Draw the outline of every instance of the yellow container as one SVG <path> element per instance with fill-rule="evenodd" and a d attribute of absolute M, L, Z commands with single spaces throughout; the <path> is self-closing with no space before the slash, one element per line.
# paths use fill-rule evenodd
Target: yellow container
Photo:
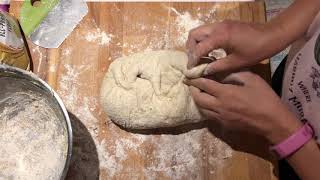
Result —
<path fill-rule="evenodd" d="M 6 64 L 8 65 L 17 67 L 25 70 L 29 70 L 30 68 L 30 59 L 24 40 L 20 27 L 17 20 L 6 12 L 1 11 L 0 14 L 0 64 Z"/>

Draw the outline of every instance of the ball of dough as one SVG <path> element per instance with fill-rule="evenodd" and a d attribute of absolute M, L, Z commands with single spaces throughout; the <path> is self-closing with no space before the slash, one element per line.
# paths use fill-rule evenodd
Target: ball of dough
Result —
<path fill-rule="evenodd" d="M 204 120 L 199 111 L 190 94 L 189 87 L 182 82 L 186 76 L 193 78 L 200 77 L 207 65 L 204 64 L 187 71 L 187 64 L 188 58 L 185 52 L 164 50 L 162 51 L 155 51 L 139 53 L 126 57 L 119 58 L 112 62 L 103 80 L 101 91 L 101 102 L 104 109 L 110 118 L 116 123 L 126 128 L 135 129 L 146 129 L 164 127 L 172 127 L 183 124 L 198 122 Z"/>

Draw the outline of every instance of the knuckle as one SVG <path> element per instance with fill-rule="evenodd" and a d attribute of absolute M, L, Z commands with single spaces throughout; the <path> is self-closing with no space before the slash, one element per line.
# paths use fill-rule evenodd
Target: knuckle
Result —
<path fill-rule="evenodd" d="M 189 36 L 188 34 L 189 39 L 193 39 L 191 38 L 195 37 L 197 30 L 198 29 L 191 29 L 189 32 Z"/>

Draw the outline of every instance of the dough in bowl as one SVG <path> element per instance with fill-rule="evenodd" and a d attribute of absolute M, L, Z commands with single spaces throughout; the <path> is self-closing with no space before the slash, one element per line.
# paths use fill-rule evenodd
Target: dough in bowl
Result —
<path fill-rule="evenodd" d="M 130 56 L 119 58 L 112 62 L 103 80 L 101 91 L 101 103 L 108 116 L 117 124 L 130 129 L 147 129 L 165 127 L 172 127 L 183 124 L 199 122 L 203 119 L 199 111 L 190 94 L 189 87 L 182 82 L 186 76 L 192 78 L 200 77 L 208 64 L 203 64 L 187 71 L 187 64 L 188 58 L 185 52 L 175 51 L 163 50 L 161 51 L 154 51 L 134 54 Z"/>

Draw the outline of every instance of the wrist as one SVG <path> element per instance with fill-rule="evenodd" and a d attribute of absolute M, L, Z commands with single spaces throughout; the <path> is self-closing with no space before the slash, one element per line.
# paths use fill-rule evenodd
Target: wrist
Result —
<path fill-rule="evenodd" d="M 283 141 L 299 130 L 303 125 L 298 119 L 292 116 L 291 117 L 289 116 L 290 117 L 285 117 L 285 119 L 279 119 L 277 126 L 272 128 L 269 132 L 265 137 L 266 137 L 270 144 L 277 144 Z"/>
<path fill-rule="evenodd" d="M 280 159 L 286 158 L 290 156 L 296 152 L 311 140 L 314 136 L 314 132 L 312 127 L 309 123 L 305 123 L 304 125 L 293 134 L 292 135 L 281 142 L 275 145 L 270 146 L 270 150 L 276 153 Z"/>

